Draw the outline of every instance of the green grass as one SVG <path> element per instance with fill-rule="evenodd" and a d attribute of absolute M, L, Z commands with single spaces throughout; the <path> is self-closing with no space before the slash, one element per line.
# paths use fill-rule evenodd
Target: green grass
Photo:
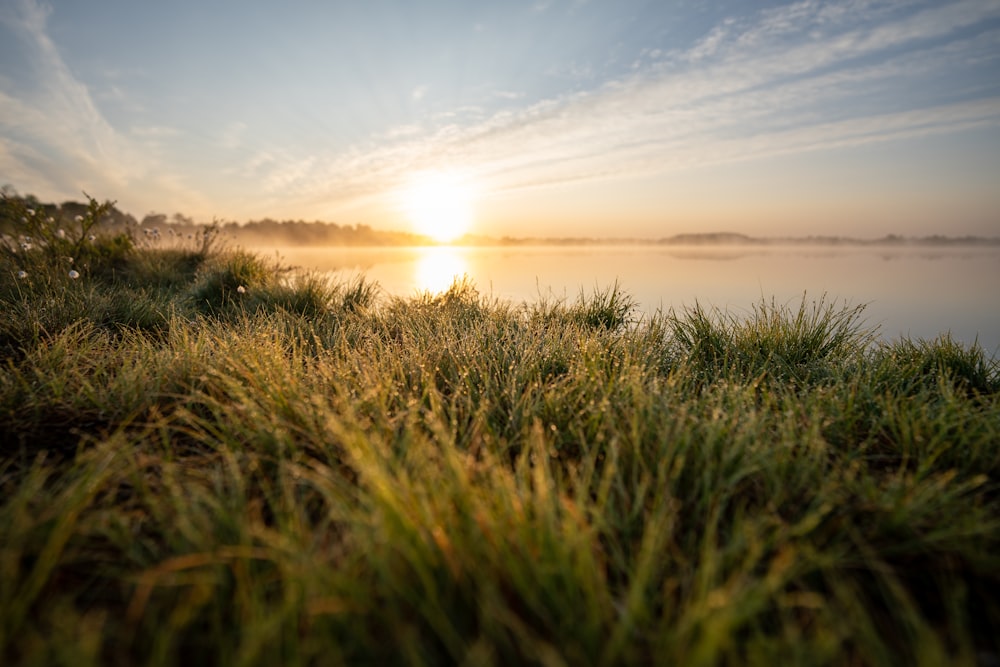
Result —
<path fill-rule="evenodd" d="M 288 272 L 252 254 L 210 248 L 125 246 L 98 235 L 88 274 L 72 280 L 44 244 L 0 257 L 0 350 L 0 662 L 7 664 L 512 665 L 724 664 L 889 665 L 991 664 L 1000 653 L 1000 374 L 995 360 L 949 339 L 883 342 L 862 326 L 862 309 L 806 299 L 794 306 L 763 302 L 744 319 L 698 307 L 639 320 L 632 299 L 617 285 L 568 302 L 516 305 L 482 296 L 466 281 L 439 295 L 390 299 L 361 278 L 345 284 Z"/>

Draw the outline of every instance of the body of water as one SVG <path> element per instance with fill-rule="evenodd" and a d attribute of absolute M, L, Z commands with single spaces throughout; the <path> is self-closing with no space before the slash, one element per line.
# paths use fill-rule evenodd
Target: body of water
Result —
<path fill-rule="evenodd" d="M 408 296 L 424 291 L 438 292 L 447 289 L 456 277 L 467 276 L 484 295 L 517 302 L 533 302 L 542 297 L 575 300 L 578 295 L 617 283 L 638 302 L 640 314 L 700 304 L 743 315 L 763 298 L 797 306 L 804 293 L 810 302 L 826 294 L 826 300 L 848 305 L 867 304 L 864 321 L 888 340 L 905 336 L 930 339 L 947 332 L 966 345 L 977 340 L 990 355 L 999 356 L 1000 341 L 1000 246 L 949 247 L 789 246 L 744 247 L 627 245 L 611 246 L 455 247 L 406 248 L 288 247 L 276 250 L 284 264 L 331 272 L 346 279 L 362 273 L 391 295 Z"/>

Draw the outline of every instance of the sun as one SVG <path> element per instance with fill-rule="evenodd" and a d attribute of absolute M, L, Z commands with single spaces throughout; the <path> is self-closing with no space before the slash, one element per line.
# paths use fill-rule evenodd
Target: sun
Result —
<path fill-rule="evenodd" d="M 417 233 L 444 243 L 451 242 L 468 232 L 473 222 L 474 197 L 474 189 L 467 179 L 454 172 L 434 171 L 419 174 L 413 177 L 400 193 L 401 207 Z"/>

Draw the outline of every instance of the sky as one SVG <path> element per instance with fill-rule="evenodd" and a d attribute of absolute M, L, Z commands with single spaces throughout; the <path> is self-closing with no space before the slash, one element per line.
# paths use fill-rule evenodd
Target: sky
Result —
<path fill-rule="evenodd" d="M 177 0 L 152 4 L 130 0 L 0 0 L 0 182 L 46 201 L 81 200 L 83 192 L 137 215 L 180 212 L 200 220 L 305 219 L 405 230 L 415 221 L 405 196 L 422 177 L 444 175 L 456 199 L 468 203 L 474 233 L 501 236 L 581 236 L 657 238 L 680 233 L 727 231 L 763 236 L 1000 235 L 1000 0 L 804 0 L 800 2 L 654 0 L 325 0 Z"/>

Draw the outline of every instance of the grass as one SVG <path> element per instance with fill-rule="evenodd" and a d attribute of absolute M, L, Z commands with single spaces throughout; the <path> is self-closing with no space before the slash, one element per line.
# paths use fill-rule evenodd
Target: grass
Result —
<path fill-rule="evenodd" d="M 361 278 L 345 284 L 288 272 L 251 254 L 191 244 L 160 248 L 97 235 L 83 276 L 70 280 L 60 255 L 41 242 L 27 252 L 9 244 L 0 271 L 0 350 L 0 660 L 5 664 L 299 664 L 504 665 L 730 664 L 883 665 L 993 664 L 1000 654 L 1000 373 L 995 360 L 949 339 L 881 341 L 862 326 L 862 309 L 804 299 L 798 307 L 764 302 L 744 319 L 698 307 L 638 321 L 631 298 L 617 285 L 567 303 L 514 304 L 488 299 L 461 280 L 444 294 L 390 299 Z"/>

